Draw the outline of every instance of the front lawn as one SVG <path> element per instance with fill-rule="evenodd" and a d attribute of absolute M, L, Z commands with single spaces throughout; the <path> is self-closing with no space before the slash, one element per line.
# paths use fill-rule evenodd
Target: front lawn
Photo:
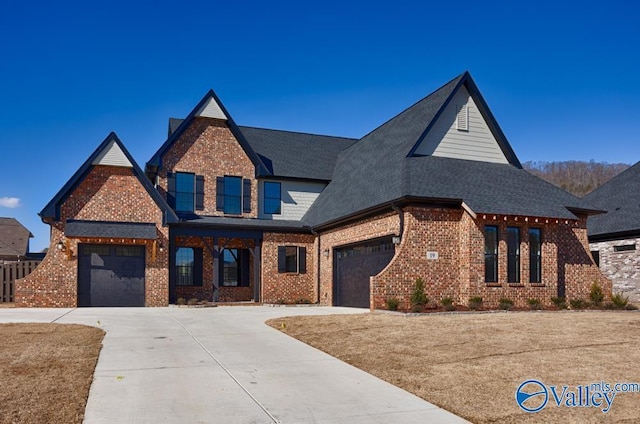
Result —
<path fill-rule="evenodd" d="M 280 318 L 267 322 L 273 327 L 475 423 L 604 422 L 640 422 L 640 393 L 616 393 L 607 414 L 597 407 L 566 407 L 578 386 L 594 383 L 640 382 L 640 312 L 521 312 L 408 316 L 384 313 Z M 533 378 L 545 384 L 549 392 L 549 402 L 540 412 L 528 413 L 520 409 L 515 399 L 515 392 L 522 382 Z M 557 407 L 549 386 L 555 386 L 563 406 Z M 562 397 L 563 386 L 569 386 Z"/>

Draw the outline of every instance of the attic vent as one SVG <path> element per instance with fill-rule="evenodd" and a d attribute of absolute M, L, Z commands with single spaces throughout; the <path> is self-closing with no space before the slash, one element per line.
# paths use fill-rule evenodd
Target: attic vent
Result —
<path fill-rule="evenodd" d="M 469 120 L 468 119 L 468 106 L 466 105 L 462 105 L 458 107 L 457 118 L 457 130 L 462 131 L 469 131 L 468 124 Z"/>

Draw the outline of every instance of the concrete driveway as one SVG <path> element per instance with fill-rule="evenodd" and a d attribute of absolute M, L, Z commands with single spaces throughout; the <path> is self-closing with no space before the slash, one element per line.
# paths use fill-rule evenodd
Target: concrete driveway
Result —
<path fill-rule="evenodd" d="M 465 421 L 417 397 L 285 335 L 265 325 L 265 320 L 285 315 L 309 315 L 369 312 L 363 310 L 344 308 L 248 306 L 244 307 L 192 308 L 93 308 L 71 309 L 0 309 L 0 322 L 43 322 L 78 323 L 100 327 L 107 332 L 92 384 L 85 415 L 86 423 L 350 423 L 460 423 Z"/>

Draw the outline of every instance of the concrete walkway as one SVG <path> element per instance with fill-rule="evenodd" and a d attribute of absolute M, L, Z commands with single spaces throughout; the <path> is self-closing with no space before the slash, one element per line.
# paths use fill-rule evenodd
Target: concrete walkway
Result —
<path fill-rule="evenodd" d="M 107 332 L 92 384 L 85 415 L 85 423 L 333 423 L 461 423 L 466 421 L 404 391 L 266 326 L 264 320 L 289 315 L 310 315 L 366 312 L 358 309 L 309 307 L 297 308 L 247 306 L 249 307 L 184 308 L 0 309 L 0 322 L 43 322 L 78 323 L 100 327 Z"/>

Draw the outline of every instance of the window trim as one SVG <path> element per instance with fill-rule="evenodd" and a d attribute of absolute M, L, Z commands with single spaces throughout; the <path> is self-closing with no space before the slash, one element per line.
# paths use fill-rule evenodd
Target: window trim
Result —
<path fill-rule="evenodd" d="M 485 269 L 484 276 L 486 284 L 493 284 L 498 283 L 498 269 L 499 247 L 499 230 L 498 226 L 492 225 L 484 225 L 484 265 Z M 494 240 L 495 250 L 491 253 L 487 253 L 487 243 L 489 233 L 494 235 Z M 489 279 L 489 270 L 487 264 L 489 259 L 492 259 L 493 269 L 493 275 Z"/>
<path fill-rule="evenodd" d="M 278 247 L 278 258 L 277 256 L 278 273 L 291 274 L 302 274 L 306 273 L 306 247 L 302 246 L 290 245 L 282 245 Z M 287 269 L 287 250 L 292 250 L 290 249 L 295 249 L 295 253 L 296 257 L 295 262 L 296 267 L 295 271 Z"/>

